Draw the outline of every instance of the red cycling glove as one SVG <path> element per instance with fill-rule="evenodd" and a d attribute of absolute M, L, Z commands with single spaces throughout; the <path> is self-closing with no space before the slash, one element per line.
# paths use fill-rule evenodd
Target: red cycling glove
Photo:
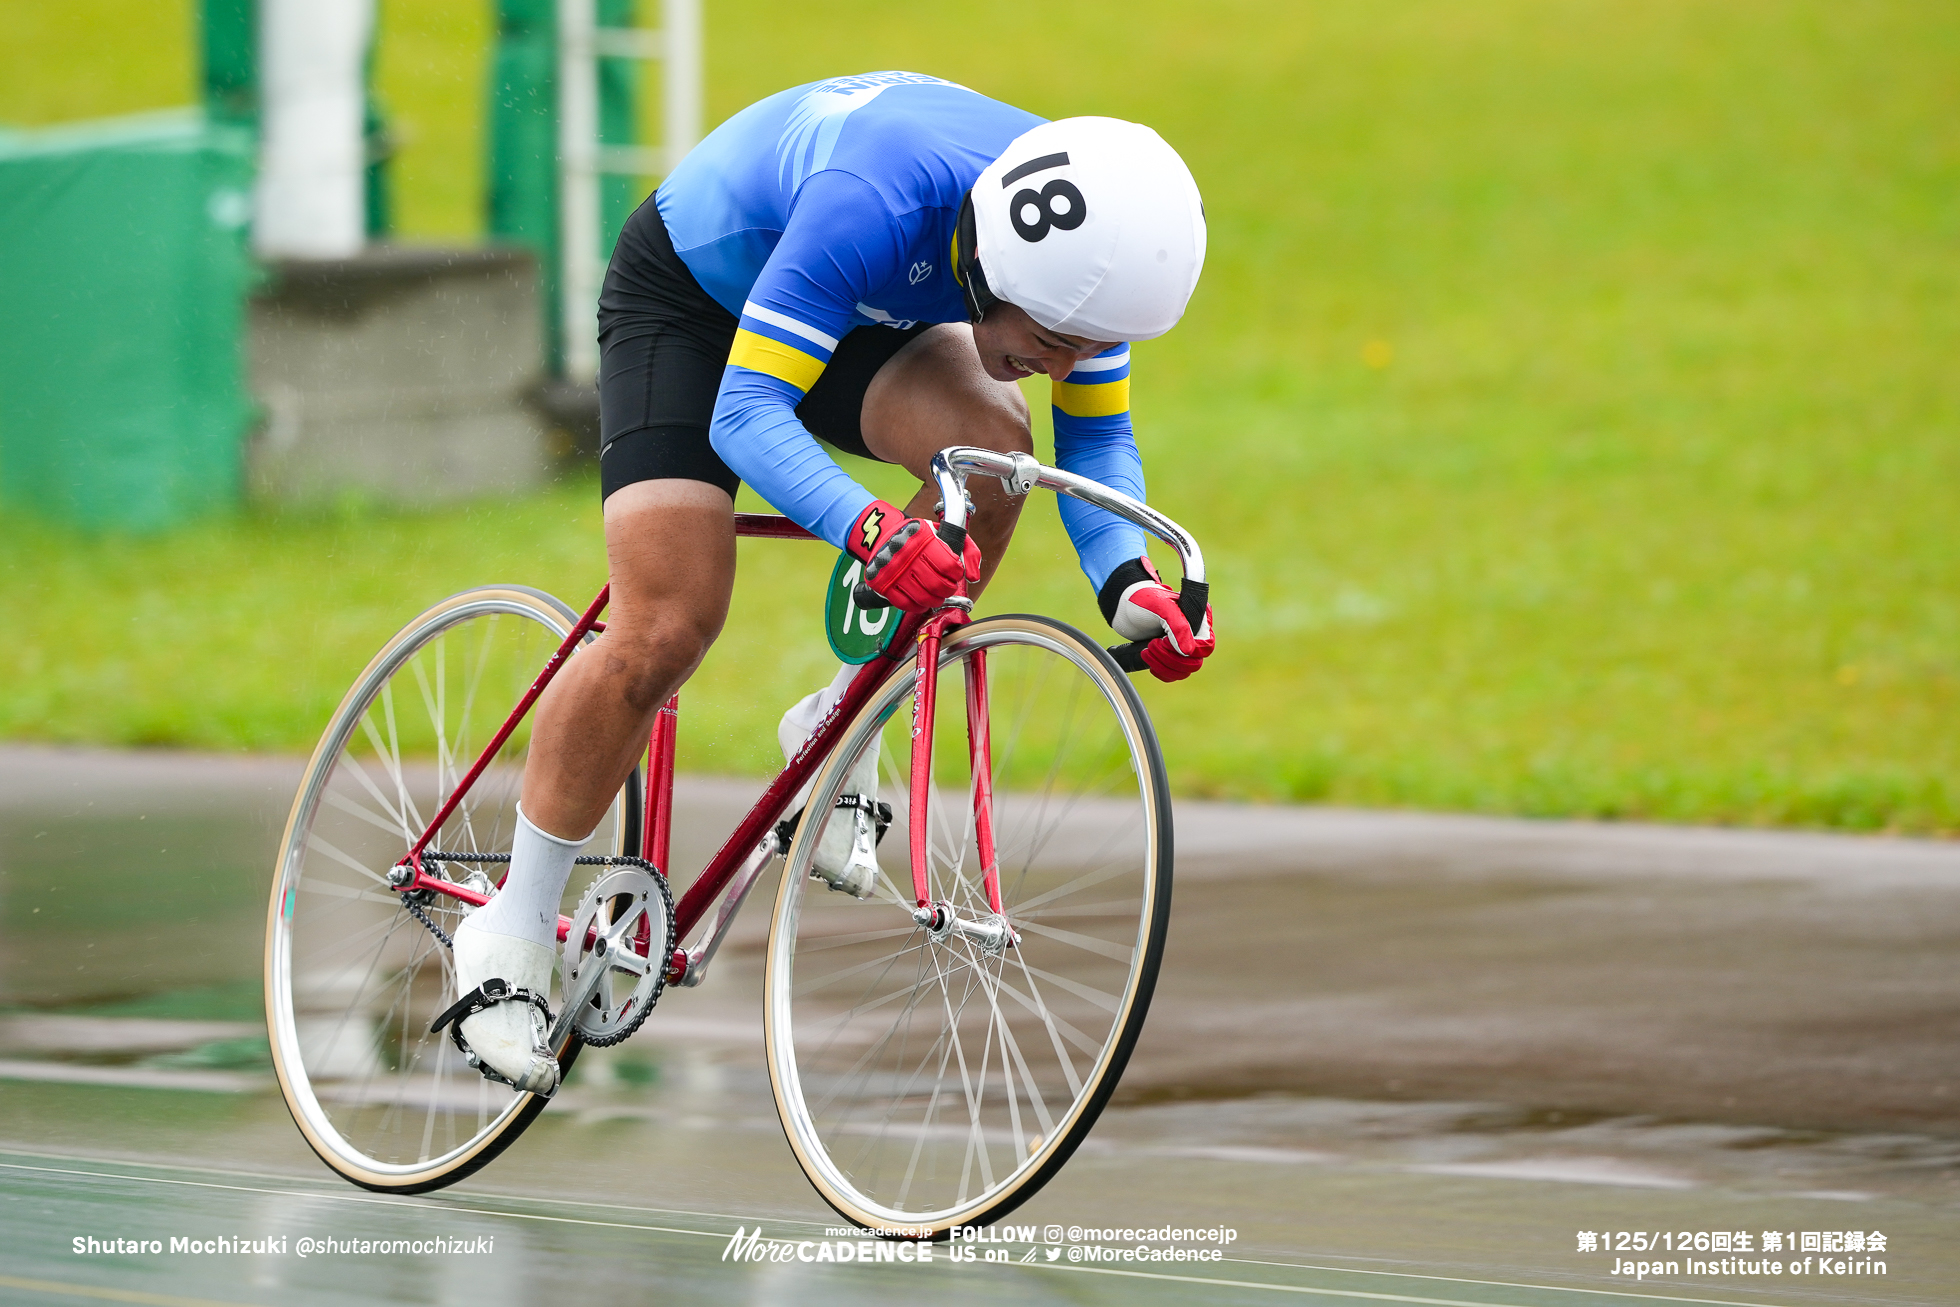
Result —
<path fill-rule="evenodd" d="M 940 538 L 933 522 L 909 517 L 888 502 L 876 500 L 859 515 L 846 538 L 845 551 L 865 563 L 864 582 L 875 592 L 906 612 L 923 612 L 941 604 L 965 582 L 978 581 L 982 556 L 969 536 L 959 556 Z"/>
<path fill-rule="evenodd" d="M 1178 604 L 1178 594 L 1165 585 L 1148 556 L 1121 564 L 1106 581 L 1099 594 L 1099 603 L 1113 630 L 1130 640 L 1149 640 L 1140 653 L 1141 659 L 1154 676 L 1165 682 L 1181 680 L 1198 671 L 1215 647 L 1211 607 L 1207 606 L 1202 624 L 1195 634 Z"/>

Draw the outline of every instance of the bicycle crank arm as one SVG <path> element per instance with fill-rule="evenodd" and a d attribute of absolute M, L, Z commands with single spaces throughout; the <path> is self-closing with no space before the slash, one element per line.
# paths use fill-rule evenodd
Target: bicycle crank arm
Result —
<path fill-rule="evenodd" d="M 587 957 L 576 982 L 569 992 L 562 995 L 563 1002 L 549 1035 L 548 1046 L 553 1049 L 560 1049 L 571 1032 L 579 1010 L 592 998 L 605 974 L 604 955 L 605 939 L 602 935 L 594 940 L 595 952 Z"/>

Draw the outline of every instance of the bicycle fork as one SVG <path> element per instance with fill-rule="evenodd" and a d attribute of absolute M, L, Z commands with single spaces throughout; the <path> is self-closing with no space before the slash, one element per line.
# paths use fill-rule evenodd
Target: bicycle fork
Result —
<path fill-rule="evenodd" d="M 985 650 L 975 650 L 964 663 L 972 806 L 976 844 L 989 916 L 978 919 L 961 915 L 951 900 L 933 901 L 930 879 L 930 824 L 932 777 L 940 651 L 946 631 L 968 621 L 965 607 L 956 605 L 933 615 L 919 634 L 918 675 L 913 707 L 908 838 L 916 908 L 913 918 L 937 940 L 953 934 L 979 945 L 985 951 L 996 952 L 1017 942 L 1017 936 L 1006 920 L 1001 898 L 993 809 L 992 763 Z"/>

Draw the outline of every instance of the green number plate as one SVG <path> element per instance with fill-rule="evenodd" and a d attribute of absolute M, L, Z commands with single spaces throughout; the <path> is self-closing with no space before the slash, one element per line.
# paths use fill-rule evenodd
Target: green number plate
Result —
<path fill-rule="evenodd" d="M 829 581 L 825 607 L 826 631 L 831 648 L 840 661 L 854 665 L 866 664 L 886 651 L 899 629 L 899 610 L 889 607 L 871 612 L 860 609 L 852 599 L 854 589 L 862 577 L 862 563 L 848 553 L 841 553 Z"/>

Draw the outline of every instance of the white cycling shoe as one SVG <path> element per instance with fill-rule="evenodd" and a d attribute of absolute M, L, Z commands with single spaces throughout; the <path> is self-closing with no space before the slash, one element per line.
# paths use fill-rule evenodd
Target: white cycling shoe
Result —
<path fill-rule="evenodd" d="M 857 761 L 823 829 L 811 864 L 811 874 L 834 890 L 865 900 L 875 892 L 881 873 L 876 854 L 878 842 L 890 820 L 890 809 L 877 804 L 878 774 L 882 740 Z M 847 666 L 830 686 L 797 702 L 784 715 L 779 726 L 779 740 L 787 760 L 793 757 L 842 694 L 857 668 Z M 808 786 L 803 795 L 807 808 Z"/>
<path fill-rule="evenodd" d="M 867 752 L 853 768 L 845 789 L 824 827 L 812 861 L 812 874 L 833 889 L 864 900 L 874 893 L 881 873 L 877 858 L 877 847 L 881 832 L 879 815 L 889 824 L 889 808 L 879 814 L 877 802 L 877 776 L 880 747 Z"/>
<path fill-rule="evenodd" d="M 467 917 L 456 929 L 452 943 L 459 1001 L 436 1020 L 434 1030 L 454 1021 L 452 1036 L 472 1065 L 490 1079 L 507 1083 L 520 1091 L 549 1096 L 560 1083 L 560 1068 L 549 1046 L 545 1004 L 556 962 L 555 949 L 525 939 L 474 928 L 475 922 Z"/>

